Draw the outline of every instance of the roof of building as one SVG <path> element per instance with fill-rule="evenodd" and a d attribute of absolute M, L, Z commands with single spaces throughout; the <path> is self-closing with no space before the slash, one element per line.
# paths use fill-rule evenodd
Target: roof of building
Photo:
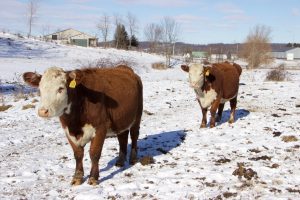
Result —
<path fill-rule="evenodd" d="M 277 49 L 272 49 L 272 52 L 284 52 L 288 51 L 292 49 L 295 49 L 297 47 L 288 47 L 284 46 L 286 47 L 275 48 Z"/>
<path fill-rule="evenodd" d="M 80 31 L 76 30 L 72 28 L 67 28 L 69 29 L 66 29 L 52 33 L 53 34 L 44 35 L 47 36 L 48 36 L 60 33 L 70 30 L 76 31 L 80 33 L 81 34 L 72 35 L 71 37 L 77 36 L 83 34 L 81 35 L 85 35 L 91 38 L 95 38 L 95 37 Z"/>

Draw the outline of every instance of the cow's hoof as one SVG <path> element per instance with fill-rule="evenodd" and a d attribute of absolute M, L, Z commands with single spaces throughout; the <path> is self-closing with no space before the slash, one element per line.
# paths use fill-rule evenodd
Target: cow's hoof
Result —
<path fill-rule="evenodd" d="M 132 165 L 136 164 L 138 161 L 137 157 L 137 153 L 136 150 L 132 150 L 131 153 L 129 163 Z"/>
<path fill-rule="evenodd" d="M 212 124 L 211 123 L 210 128 L 214 128 L 216 126 Z"/>
<path fill-rule="evenodd" d="M 119 157 L 115 164 L 115 166 L 119 167 L 123 167 L 125 164 L 125 159 L 121 157 Z"/>
<path fill-rule="evenodd" d="M 138 159 L 136 158 L 134 159 L 130 159 L 130 165 L 133 165 L 137 163 L 138 161 Z"/>
<path fill-rule="evenodd" d="M 201 123 L 200 128 L 206 128 L 206 124 L 202 124 Z"/>
<path fill-rule="evenodd" d="M 88 181 L 88 184 L 94 186 L 98 185 L 98 179 L 97 181 L 94 177 L 90 177 Z"/>
<path fill-rule="evenodd" d="M 83 183 L 83 178 L 73 178 L 71 182 L 71 185 L 75 186 L 80 185 Z"/>
<path fill-rule="evenodd" d="M 126 161 L 126 154 L 125 154 L 121 152 L 120 151 L 119 156 L 115 164 L 115 166 L 119 167 L 123 167 Z"/>

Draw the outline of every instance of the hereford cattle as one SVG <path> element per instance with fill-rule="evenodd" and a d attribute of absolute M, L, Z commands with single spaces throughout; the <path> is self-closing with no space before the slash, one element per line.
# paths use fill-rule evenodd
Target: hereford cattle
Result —
<path fill-rule="evenodd" d="M 203 116 L 201 124 L 201 128 L 206 127 L 207 121 L 206 115 L 209 107 L 210 107 L 211 116 L 210 127 L 215 127 L 215 122 L 221 121 L 221 119 L 225 101 L 230 101 L 231 111 L 230 115 L 229 124 L 234 122 L 235 111 L 237 102 L 237 97 L 239 85 L 239 78 L 242 71 L 241 67 L 236 63 L 231 64 L 228 62 L 223 63 L 218 63 L 205 65 L 199 64 L 191 64 L 191 66 L 183 65 L 181 66 L 182 70 L 189 73 L 189 81 L 190 85 L 194 90 L 201 108 Z M 215 116 L 218 108 L 218 114 L 217 119 Z"/>
<path fill-rule="evenodd" d="M 78 185 L 82 183 L 84 174 L 83 166 L 84 146 L 91 141 L 90 149 L 91 169 L 88 183 L 92 185 L 96 185 L 99 177 L 99 172 L 98 163 L 100 158 L 104 140 L 108 133 L 112 133 L 116 134 L 119 142 L 119 156 L 116 163 L 117 166 L 123 166 L 126 159 L 128 139 L 129 131 L 132 143 L 130 157 L 130 164 L 134 164 L 137 160 L 137 143 L 143 107 L 143 92 L 141 79 L 132 69 L 126 66 L 120 66 L 113 68 L 91 68 L 68 71 L 56 67 L 50 68 L 42 75 L 31 72 L 23 73 L 23 80 L 30 85 L 39 88 L 41 97 L 38 115 L 44 118 L 59 117 L 62 126 L 66 134 L 68 140 L 74 152 L 74 156 L 76 160 L 76 168 L 71 185 Z"/>

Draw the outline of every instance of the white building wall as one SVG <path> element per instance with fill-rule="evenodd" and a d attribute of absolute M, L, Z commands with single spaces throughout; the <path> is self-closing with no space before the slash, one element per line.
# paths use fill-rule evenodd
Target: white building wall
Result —
<path fill-rule="evenodd" d="M 294 59 L 300 59 L 300 48 L 298 47 L 299 48 L 295 48 L 287 51 L 286 53 L 289 54 L 293 54 L 294 55 Z"/>
<path fill-rule="evenodd" d="M 54 40 L 57 40 L 64 44 L 72 44 L 72 40 L 75 39 L 83 39 L 87 40 L 88 46 L 96 46 L 97 44 L 97 39 L 94 37 L 76 30 L 72 29 L 68 29 L 63 31 L 54 33 L 50 35 L 45 36 L 45 39 L 48 40 L 53 40 L 53 36 L 56 36 L 57 39 Z"/>
<path fill-rule="evenodd" d="M 272 52 L 272 57 L 275 58 L 282 59 L 286 59 L 286 52 Z"/>

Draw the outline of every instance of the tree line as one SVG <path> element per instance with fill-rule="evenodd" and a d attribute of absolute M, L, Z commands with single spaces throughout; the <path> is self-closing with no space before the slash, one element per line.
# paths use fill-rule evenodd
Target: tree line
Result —
<path fill-rule="evenodd" d="M 110 16 L 104 12 L 101 16 L 97 25 L 97 29 L 99 30 L 103 40 L 103 44 L 104 48 L 108 47 L 110 43 L 109 36 L 111 32 L 113 27 L 115 27 L 115 31 L 113 37 L 113 46 L 118 49 L 131 49 L 134 47 L 138 47 L 139 43 L 137 38 L 136 35 L 138 32 L 138 23 L 137 19 L 132 13 L 128 12 L 124 21 L 122 17 L 116 14 L 114 16 Z M 127 26 L 127 31 L 126 29 L 124 24 L 128 25 Z"/>
<path fill-rule="evenodd" d="M 108 47 L 109 43 L 110 43 L 109 36 L 113 28 L 115 28 L 112 41 L 113 48 L 122 49 L 131 49 L 139 46 L 139 42 L 137 36 L 139 28 L 137 17 L 128 11 L 127 16 L 123 17 L 117 14 L 111 16 L 105 13 L 102 14 L 97 24 L 97 29 L 99 30 L 103 40 L 104 48 Z M 164 54 L 166 60 L 165 64 L 168 68 L 171 64 L 171 56 L 175 54 L 175 45 L 179 40 L 180 32 L 180 26 L 174 18 L 165 15 L 159 22 L 153 22 L 149 23 L 144 26 L 144 35 L 149 44 L 148 52 Z M 252 28 L 246 37 L 245 41 L 240 45 L 240 49 L 237 48 L 238 56 L 245 59 L 249 64 L 250 68 L 256 68 L 261 64 L 266 64 L 271 62 L 272 58 L 270 55 L 271 49 L 271 40 L 270 38 L 271 30 L 268 26 L 262 25 L 257 25 Z M 38 0 L 28 0 L 27 11 L 28 9 L 28 25 L 29 29 L 28 33 L 28 37 L 31 37 L 32 26 L 36 20 L 37 9 L 39 8 L 38 4 Z M 288 43 L 287 47 L 300 47 L 300 44 L 294 43 Z M 221 47 L 221 53 L 224 51 Z"/>
<path fill-rule="evenodd" d="M 104 48 L 108 47 L 111 43 L 116 49 L 131 49 L 139 46 L 139 41 L 136 35 L 138 32 L 138 26 L 139 28 L 137 17 L 132 14 L 133 13 L 128 12 L 125 18 L 118 15 L 110 16 L 105 13 L 101 16 L 97 27 L 101 34 L 103 40 L 102 43 Z M 144 30 L 144 35 L 146 40 L 150 43 L 149 47 L 148 52 L 153 53 L 160 53 L 165 55 L 166 59 L 166 66 L 170 66 L 171 62 L 171 57 L 175 52 L 175 46 L 179 39 L 180 27 L 178 23 L 174 18 L 168 16 L 164 16 L 158 24 L 153 22 L 145 25 Z M 110 32 L 112 31 L 113 27 L 115 27 L 115 29 L 112 42 L 110 42 L 109 37 Z"/>

